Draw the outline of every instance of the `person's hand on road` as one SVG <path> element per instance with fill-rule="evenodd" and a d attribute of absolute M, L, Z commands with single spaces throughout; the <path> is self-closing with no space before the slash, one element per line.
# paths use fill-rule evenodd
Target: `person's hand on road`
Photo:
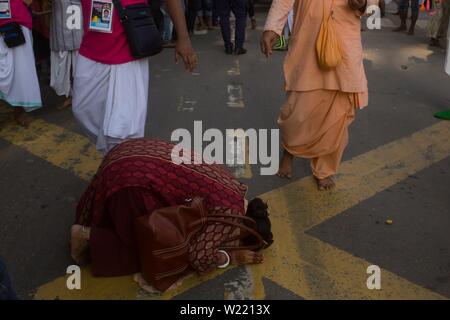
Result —
<path fill-rule="evenodd" d="M 264 262 L 264 258 L 262 254 L 260 253 L 249 250 L 239 250 L 237 251 L 231 251 L 230 256 L 231 264 L 239 266 L 241 265 L 254 264 L 259 264 Z"/>

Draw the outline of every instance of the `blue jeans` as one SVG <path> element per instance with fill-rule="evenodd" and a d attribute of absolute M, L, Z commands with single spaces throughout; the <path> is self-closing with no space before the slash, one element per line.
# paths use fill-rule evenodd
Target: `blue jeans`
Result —
<path fill-rule="evenodd" d="M 10 279 L 6 269 L 6 267 L 1 258 L 0 259 L 0 300 L 18 300 L 17 296 L 12 287 Z"/>
<path fill-rule="evenodd" d="M 168 12 L 167 6 L 165 2 L 165 0 L 161 1 L 161 11 L 163 15 L 164 25 L 163 31 L 162 33 L 163 41 L 165 42 L 169 42 L 172 40 L 173 28 L 174 26 L 170 16 Z"/>
<path fill-rule="evenodd" d="M 230 17 L 232 11 L 236 19 L 235 40 L 235 44 L 236 48 L 242 48 L 244 44 L 245 40 L 246 33 L 247 7 L 246 9 L 247 1 L 245 0 L 217 0 L 218 9 L 220 17 L 220 23 L 221 27 L 222 35 L 225 45 L 225 47 L 230 48 L 232 47 L 231 38 Z"/>
<path fill-rule="evenodd" d="M 213 13 L 213 1 L 211 0 L 199 0 L 200 5 L 198 6 L 199 10 L 198 12 L 198 16 L 203 17 L 212 17 Z"/>

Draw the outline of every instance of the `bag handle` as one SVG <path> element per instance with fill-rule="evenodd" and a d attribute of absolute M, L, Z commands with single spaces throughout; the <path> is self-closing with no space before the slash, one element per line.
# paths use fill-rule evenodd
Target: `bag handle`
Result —
<path fill-rule="evenodd" d="M 254 229 L 257 227 L 256 222 L 255 220 L 246 216 L 231 214 L 215 214 L 210 216 L 210 217 L 215 218 L 215 217 L 226 218 L 234 218 L 242 220 L 244 220 L 250 223 Z M 240 235 L 237 235 L 228 239 L 227 238 L 227 242 L 230 242 L 242 239 L 244 238 L 241 233 Z M 263 241 L 265 244 L 264 240 Z"/>
<path fill-rule="evenodd" d="M 259 243 L 254 245 L 244 246 L 239 246 L 235 247 L 231 246 L 221 246 L 221 249 L 238 250 L 251 250 L 260 249 L 264 246 L 265 242 L 261 235 L 255 231 L 255 230 L 244 225 L 243 224 L 232 221 L 228 221 L 223 219 L 217 218 L 208 217 L 207 219 L 207 223 L 210 222 L 216 222 L 225 224 L 237 227 L 246 231 L 256 238 L 257 239 Z M 236 218 L 245 218 L 242 216 L 236 216 Z M 230 218 L 233 215 L 229 215 Z M 247 219 L 242 219 L 245 220 Z"/>
<path fill-rule="evenodd" d="M 236 218 L 242 220 L 246 220 L 246 221 L 251 223 L 254 227 L 256 227 L 256 223 L 254 219 L 251 218 L 244 215 L 228 214 L 214 214 L 209 216 L 209 217 L 216 218 L 216 217 L 225 218 Z"/>

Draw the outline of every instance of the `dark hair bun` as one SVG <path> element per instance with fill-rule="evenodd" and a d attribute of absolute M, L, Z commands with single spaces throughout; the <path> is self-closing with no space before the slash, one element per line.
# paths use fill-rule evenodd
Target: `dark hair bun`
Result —
<path fill-rule="evenodd" d="M 247 214 L 249 217 L 256 218 L 265 218 L 269 216 L 267 204 L 261 199 L 259 198 L 255 198 L 249 202 L 247 210 Z"/>
<path fill-rule="evenodd" d="M 263 200 L 259 198 L 255 198 L 249 202 L 247 210 L 246 215 L 256 221 L 256 230 L 263 238 L 268 244 L 266 248 L 272 244 L 274 240 L 273 239 L 273 235 L 271 231 L 271 223 L 269 217 L 268 206 Z"/>

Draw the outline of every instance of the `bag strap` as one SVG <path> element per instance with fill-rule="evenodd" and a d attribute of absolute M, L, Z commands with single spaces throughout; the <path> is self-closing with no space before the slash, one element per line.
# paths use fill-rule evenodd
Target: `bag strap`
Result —
<path fill-rule="evenodd" d="M 209 217 L 214 218 L 218 217 L 223 218 L 236 218 L 242 220 L 244 220 L 251 223 L 254 227 L 256 227 L 256 223 L 255 220 L 249 217 L 241 215 L 231 214 L 214 214 L 209 216 Z"/>
<path fill-rule="evenodd" d="M 118 11 L 119 17 L 121 22 L 128 20 L 128 18 L 124 9 L 122 5 L 120 0 L 112 0 L 112 1 L 114 5 Z"/>
<path fill-rule="evenodd" d="M 261 235 L 258 233 L 253 229 L 241 223 L 238 223 L 233 221 L 229 221 L 222 219 L 218 218 L 208 217 L 206 221 L 207 223 L 210 222 L 215 222 L 229 225 L 237 227 L 246 231 L 257 239 L 259 243 L 254 245 L 244 246 L 221 246 L 221 249 L 238 250 L 250 250 L 261 249 L 264 245 L 265 242 Z M 236 218 L 244 218 L 243 220 L 247 220 L 246 218 L 250 219 L 250 218 L 242 216 L 226 215 L 225 216 Z"/>
<path fill-rule="evenodd" d="M 122 23 L 128 20 L 128 17 L 126 13 L 126 10 L 124 9 L 120 0 L 112 0 L 113 3 L 115 8 L 117 8 L 120 20 Z M 145 2 L 148 6 L 148 1 L 146 0 L 145 1 Z"/>
<path fill-rule="evenodd" d="M 332 16 L 334 5 L 334 0 L 332 0 L 331 3 L 331 5 L 329 13 L 328 18 L 326 18 L 327 22 Z M 323 0 L 323 15 L 324 21 L 326 16 L 326 1 L 328 0 Z"/>
<path fill-rule="evenodd" d="M 256 222 L 255 220 L 246 216 L 231 214 L 215 214 L 210 216 L 210 217 L 215 218 L 234 218 L 247 221 L 248 222 L 252 225 L 253 229 L 257 227 Z M 237 235 L 228 239 L 227 238 L 227 242 L 232 242 L 234 241 L 243 239 L 245 237 L 241 234 L 239 235 Z"/>

